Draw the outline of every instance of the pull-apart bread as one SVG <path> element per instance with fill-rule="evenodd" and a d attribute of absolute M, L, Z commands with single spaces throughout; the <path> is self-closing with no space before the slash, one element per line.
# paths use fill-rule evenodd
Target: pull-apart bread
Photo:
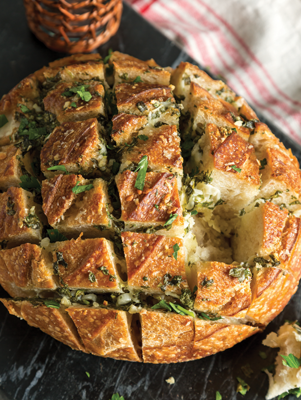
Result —
<path fill-rule="evenodd" d="M 183 62 L 175 69 L 161 67 L 153 59 L 142 61 L 119 52 L 112 52 L 103 59 L 97 54 L 73 55 L 54 62 L 26 78 L 1 99 L 0 107 L 0 283 L 11 297 L 1 301 L 11 314 L 21 318 L 74 349 L 100 356 L 130 361 L 153 363 L 171 363 L 198 359 L 226 349 L 261 330 L 281 312 L 297 289 L 301 273 L 301 177 L 298 161 L 259 119 L 246 101 L 237 95 L 222 81 L 214 80 L 196 66 Z"/>

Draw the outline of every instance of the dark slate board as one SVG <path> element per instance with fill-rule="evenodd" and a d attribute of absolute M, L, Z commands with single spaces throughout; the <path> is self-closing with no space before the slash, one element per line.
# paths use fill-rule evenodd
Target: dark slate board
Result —
<path fill-rule="evenodd" d="M 173 365 L 149 365 L 104 359 L 74 351 L 34 328 L 29 327 L 25 322 L 9 315 L 4 307 L 0 305 L 0 400 L 110 400 L 113 393 L 119 392 L 127 400 L 214 400 L 216 390 L 220 391 L 224 399 L 263 400 L 268 388 L 268 379 L 261 369 L 272 363 L 277 350 L 265 348 L 261 343 L 269 332 L 277 330 L 286 319 L 295 320 L 301 318 L 301 290 L 299 290 L 279 317 L 274 320 L 263 333 L 248 339 L 226 351 L 202 360 Z M 6 93 L 25 76 L 63 55 L 50 51 L 31 34 L 27 27 L 22 0 L 1 0 L 0 37 L 1 64 L 0 68 L 1 94 Z M 143 59 L 153 58 L 162 66 L 170 65 L 176 67 L 181 60 L 193 61 L 186 53 L 182 51 L 125 4 L 121 26 L 116 36 L 99 50 L 103 56 L 110 47 Z M 284 143 L 301 160 L 301 148 L 293 142 L 271 123 L 261 118 Z M 235 392 L 237 375 L 241 377 L 251 385 L 251 390 L 243 397 Z M 240 368 L 248 363 L 254 372 L 250 378 L 245 376 Z M 171 386 L 164 381 L 172 375 L 177 383 Z M 258 356 L 259 351 L 266 351 L 268 357 L 265 361 Z M 0 287 L 0 297 L 6 297 L 5 292 Z M 85 375 L 86 370 L 90 373 L 90 379 Z"/>

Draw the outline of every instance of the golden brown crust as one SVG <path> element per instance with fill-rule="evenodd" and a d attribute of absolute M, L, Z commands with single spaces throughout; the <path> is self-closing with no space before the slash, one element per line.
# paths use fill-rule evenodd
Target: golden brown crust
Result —
<path fill-rule="evenodd" d="M 125 143 L 129 143 L 137 133 L 141 129 L 147 124 L 147 117 L 143 116 L 139 116 L 122 113 L 114 116 L 112 119 L 113 126 L 112 127 L 112 136 L 118 146 L 122 145 Z"/>
<path fill-rule="evenodd" d="M 196 319 L 195 322 L 195 335 L 191 359 L 199 359 L 227 349 L 256 333 L 260 331 L 259 328 L 246 325 L 229 325 L 218 323 L 214 324 L 204 321 Z"/>
<path fill-rule="evenodd" d="M 158 235 L 129 232 L 123 232 L 121 235 L 123 243 L 127 267 L 128 282 L 130 286 L 139 287 L 143 287 L 153 292 L 161 293 L 166 290 L 177 293 L 181 293 L 181 288 L 188 288 L 185 271 L 184 254 L 184 247 L 183 240 L 179 238 L 169 238 Z M 181 276 L 182 280 L 178 285 L 163 284 L 163 279 L 166 274 L 170 274 L 170 280 L 175 276 Z M 176 249 L 178 244 L 179 250 L 175 253 L 174 246 Z"/>
<path fill-rule="evenodd" d="M 301 250 L 301 223 L 300 219 L 294 216 L 290 216 L 287 220 L 282 234 L 280 250 L 278 250 L 279 258 L 281 262 L 281 267 L 289 271 L 293 274 L 297 281 L 299 281 L 301 274 L 301 256 L 300 258 Z"/>
<path fill-rule="evenodd" d="M 59 263 L 59 273 L 65 283 L 71 288 L 99 289 L 103 291 L 120 291 L 119 284 L 120 280 L 117 269 L 114 263 L 112 251 L 112 244 L 104 238 L 89 239 L 83 240 L 79 239 L 62 242 L 57 244 L 56 249 L 53 253 L 53 261 L 57 262 L 57 252 L 61 253 L 65 262 L 67 263 L 67 268 Z M 94 276 L 91 278 L 91 272 Z"/>
<path fill-rule="evenodd" d="M 115 85 L 122 82 L 130 82 L 139 76 L 142 81 L 151 84 L 155 83 L 163 85 L 169 85 L 170 79 L 170 73 L 166 70 L 158 66 L 152 59 L 147 61 L 143 61 L 128 55 L 115 51 L 112 55 L 109 62 L 114 65 L 115 75 Z"/>
<path fill-rule="evenodd" d="M 271 268 L 267 267 L 258 271 L 256 279 L 257 297 L 255 296 L 247 313 L 248 317 L 262 324 L 267 324 L 271 321 L 282 311 L 289 301 L 291 297 L 296 291 L 298 287 L 298 281 L 290 274 L 276 268 Z"/>
<path fill-rule="evenodd" d="M 72 203 L 75 198 L 75 194 L 71 190 L 76 186 L 77 182 L 82 183 L 83 178 L 79 175 L 69 174 L 71 175 L 58 175 L 48 180 L 43 180 L 42 185 L 43 211 L 47 217 L 49 225 L 55 225 L 65 212 L 68 208 L 69 209 Z"/>
<path fill-rule="evenodd" d="M 9 299 L 0 299 L 0 300 L 7 309 L 10 314 L 15 316 L 19 318 L 22 318 L 21 312 L 21 308 L 22 302 L 20 301 L 13 301 Z"/>
<path fill-rule="evenodd" d="M 74 82 L 83 81 L 89 79 L 95 79 L 99 80 L 104 81 L 104 66 L 103 62 L 95 61 L 88 61 L 88 62 L 76 64 L 67 65 L 55 68 L 54 67 L 50 68 L 45 68 L 43 72 L 44 79 L 58 77 L 65 82 Z"/>
<path fill-rule="evenodd" d="M 115 90 L 118 112 L 120 113 L 124 112 L 128 112 L 128 110 L 133 113 L 139 115 L 147 115 L 151 111 L 155 110 L 157 103 L 164 102 L 168 100 L 172 103 L 175 103 L 170 87 L 156 84 L 139 83 L 131 84 L 123 83 L 125 84 L 118 84 Z M 138 108 L 139 104 L 137 103 L 143 103 L 147 109 L 144 110 Z"/>
<path fill-rule="evenodd" d="M 76 350 L 78 350 L 86 352 L 75 327 L 69 315 L 61 308 L 59 309 L 48 307 L 44 305 L 34 305 L 27 301 L 22 301 L 21 312 L 22 318 L 30 325 L 40 329 L 54 338 Z"/>
<path fill-rule="evenodd" d="M 279 245 L 280 240 L 287 220 L 288 210 L 284 209 L 282 210 L 276 205 L 270 202 L 266 202 L 263 206 L 263 219 L 264 223 L 263 238 L 262 250 L 267 254 L 274 251 L 276 245 Z"/>
<path fill-rule="evenodd" d="M 260 185 L 259 166 L 255 154 L 254 147 L 239 136 L 239 134 L 226 128 L 219 128 L 213 124 L 208 124 L 206 127 L 206 131 L 210 137 L 211 143 L 211 154 L 213 154 L 214 162 L 214 167 L 222 171 L 231 173 L 236 175 L 237 178 L 249 181 L 254 185 Z"/>
<path fill-rule="evenodd" d="M 122 214 L 122 221 L 159 223 L 163 224 L 167 222 L 171 214 L 176 214 L 178 215 L 173 224 L 182 226 L 183 222 L 182 212 L 178 193 L 176 177 L 172 174 L 164 173 L 146 173 L 145 184 L 142 194 L 135 187 L 137 173 L 127 170 L 116 177 L 116 182 L 121 200 Z"/>
<path fill-rule="evenodd" d="M 75 324 L 86 349 L 93 354 L 105 357 L 110 357 L 123 360 L 132 361 L 141 361 L 141 360 L 134 346 L 131 336 L 131 328 L 129 322 L 130 320 L 126 312 L 117 310 L 102 309 L 102 308 L 95 309 L 83 307 L 71 307 L 66 310 Z"/>
<path fill-rule="evenodd" d="M 182 173 L 182 161 L 180 145 L 180 138 L 177 132 L 177 127 L 174 125 L 164 125 L 158 128 L 146 129 L 141 132 L 147 139 L 138 137 L 136 145 L 128 150 L 125 149 L 122 160 L 123 163 L 138 163 L 144 154 L 148 156 L 148 167 L 152 170 L 158 171 L 177 172 Z"/>
<path fill-rule="evenodd" d="M 18 158 L 22 157 L 21 156 L 21 150 L 17 148 L 13 145 L 11 145 L 0 148 L 0 190 L 6 190 L 10 186 L 17 186 L 20 182 L 20 177 L 22 174 Z"/>
<path fill-rule="evenodd" d="M 51 112 L 56 115 L 57 119 L 61 123 L 69 121 L 74 121 L 85 120 L 89 118 L 99 117 L 99 115 L 105 115 L 104 106 L 104 94 L 105 94 L 103 85 L 98 82 L 92 81 L 88 83 L 88 90 L 93 97 L 87 102 L 81 99 L 76 93 L 70 97 L 63 96 L 70 88 L 74 87 L 74 83 L 60 83 L 43 99 L 45 110 Z M 73 102 L 76 107 L 73 107 Z"/>
<path fill-rule="evenodd" d="M 240 266 L 231 264 L 230 265 L 219 262 L 206 262 L 197 264 L 195 267 L 197 275 L 197 290 L 194 308 L 201 311 L 217 313 L 224 316 L 234 316 L 238 311 L 246 310 L 251 303 L 251 287 L 250 289 L 251 275 L 249 270 L 249 275 L 241 283 L 238 278 L 237 278 L 230 275 L 230 271 L 234 268 Z"/>
<path fill-rule="evenodd" d="M 97 53 L 86 54 L 82 54 L 78 53 L 80 54 L 74 54 L 67 57 L 62 58 L 49 63 L 50 68 L 57 68 L 69 65 L 84 63 L 91 61 L 96 61 L 101 60 L 101 56 Z"/>
<path fill-rule="evenodd" d="M 144 310 L 140 315 L 142 333 L 142 345 L 143 361 L 147 363 L 171 363 L 187 361 L 191 359 L 194 336 L 194 325 L 193 318 L 171 313 L 164 313 Z"/>
<path fill-rule="evenodd" d="M 0 281 L 2 285 L 4 282 L 13 284 L 24 289 L 38 288 L 45 289 L 56 289 L 56 284 L 54 280 L 49 266 L 43 256 L 42 249 L 36 245 L 27 243 L 15 248 L 7 250 L 0 250 Z"/>
<path fill-rule="evenodd" d="M 89 171 L 94 166 L 92 159 L 98 156 L 97 152 L 99 152 L 99 136 L 97 119 L 93 118 L 85 121 L 73 122 L 67 122 L 56 128 L 51 134 L 48 140 L 42 149 L 41 154 L 41 169 L 46 175 L 52 173 L 46 169 L 54 165 L 64 165 L 67 169 L 72 168 L 83 169 L 83 171 Z"/>
<path fill-rule="evenodd" d="M 291 158 L 289 155 L 284 153 L 284 152 L 274 148 L 268 148 L 266 154 L 267 162 L 270 168 L 270 173 L 272 179 L 280 180 L 287 188 L 299 194 L 301 190 L 301 174 L 298 163 L 295 158 Z"/>
<path fill-rule="evenodd" d="M 28 192 L 20 188 L 15 187 L 11 187 L 5 192 L 0 194 L 0 241 L 5 240 L 10 240 L 16 238 L 21 235 L 26 233 L 30 234 L 33 232 L 33 228 L 28 228 L 23 222 L 29 211 L 26 208 L 26 196 L 33 196 Z"/>

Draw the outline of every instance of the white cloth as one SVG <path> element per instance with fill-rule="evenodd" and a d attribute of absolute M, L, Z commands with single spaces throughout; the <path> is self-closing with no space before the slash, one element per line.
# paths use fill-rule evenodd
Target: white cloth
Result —
<path fill-rule="evenodd" d="M 127 0 L 133 7 L 165 34 L 184 48 L 190 56 L 214 73 L 225 78 L 229 86 L 272 121 L 284 132 L 301 145 L 301 0 L 158 0 Z"/>

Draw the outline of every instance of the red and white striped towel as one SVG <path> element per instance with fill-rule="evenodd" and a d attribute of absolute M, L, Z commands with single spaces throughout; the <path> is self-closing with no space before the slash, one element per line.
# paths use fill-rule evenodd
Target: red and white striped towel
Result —
<path fill-rule="evenodd" d="M 227 81 L 228 85 L 277 125 L 289 136 L 301 145 L 301 0 L 251 0 L 127 0 L 132 6 L 166 35 L 185 49 L 189 55 L 204 66 L 209 68 L 215 74 L 223 76 Z"/>

